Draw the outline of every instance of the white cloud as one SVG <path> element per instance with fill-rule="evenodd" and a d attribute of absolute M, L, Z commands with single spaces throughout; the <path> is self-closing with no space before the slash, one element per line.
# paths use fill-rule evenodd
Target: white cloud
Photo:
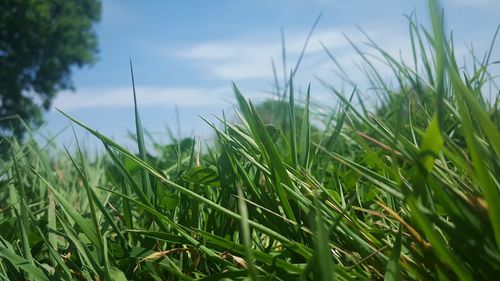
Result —
<path fill-rule="evenodd" d="M 381 26 L 365 31 L 381 49 L 394 58 L 399 61 L 400 58 L 407 63 L 411 61 L 411 50 L 409 47 L 410 41 L 409 37 L 404 30 L 389 26 Z M 359 54 L 355 51 L 353 47 L 340 48 L 326 44 L 326 46 L 346 73 L 350 80 L 360 85 L 367 81 L 366 76 L 357 67 L 365 64 Z M 317 76 L 327 81 L 331 81 L 335 84 L 343 84 L 333 71 L 340 72 L 336 65 L 324 54 L 318 53 L 305 60 L 302 66 L 301 74 L 305 74 Z M 367 55 L 372 64 L 383 77 L 392 77 L 392 71 L 384 64 L 379 60 L 384 58 L 377 50 L 363 43 L 369 40 L 361 35 L 363 34 L 359 31 L 348 34 L 352 42 L 353 41 L 357 48 Z M 355 37 L 351 37 L 353 33 Z"/>
<path fill-rule="evenodd" d="M 171 106 L 173 105 L 195 107 L 220 105 L 224 98 L 232 97 L 231 88 L 228 86 L 223 88 L 208 89 L 192 88 L 145 87 L 140 87 L 136 88 L 138 103 L 141 106 Z M 53 108 L 58 108 L 62 110 L 72 110 L 86 108 L 109 107 L 126 107 L 133 106 L 133 96 L 131 87 L 119 87 L 115 88 L 107 88 L 103 89 L 97 88 L 78 89 L 76 93 L 66 91 L 59 93 L 53 104 Z"/>
<path fill-rule="evenodd" d="M 271 58 L 275 59 L 278 75 L 282 77 L 281 54 L 281 42 L 279 37 L 278 38 L 236 39 L 203 42 L 175 50 L 170 50 L 168 56 L 190 61 L 203 72 L 220 79 L 240 82 L 245 80 L 262 79 L 273 82 L 273 76 L 271 64 Z M 376 53 L 374 49 L 366 48 L 363 43 L 369 40 L 355 26 L 346 26 L 337 28 L 321 29 L 314 32 L 307 47 L 300 69 L 299 82 L 307 83 L 314 80 L 315 75 L 331 77 L 331 70 L 336 68 L 321 46 L 322 42 L 334 56 L 338 58 L 339 63 L 353 76 L 354 80 L 361 78 L 353 61 L 359 61 L 359 56 L 343 34 L 347 34 L 349 38 L 355 45 L 372 53 Z M 384 24 L 379 22 L 367 24 L 368 28 L 364 30 L 381 48 L 399 59 L 399 51 L 403 50 L 404 57 L 409 59 L 409 38 L 405 27 Z M 308 31 L 287 31 L 285 35 L 285 39 L 288 69 L 294 67 L 305 42 Z M 374 64 L 381 66 L 375 60 Z"/>
<path fill-rule="evenodd" d="M 245 41 L 232 40 L 199 44 L 176 54 L 180 58 L 191 60 L 210 71 L 214 75 L 223 79 L 238 80 L 265 78 L 272 83 L 272 70 L 270 66 L 270 56 L 280 56 L 281 50 L 280 43 L 274 42 L 267 44 L 256 42 L 251 44 Z M 365 78 L 358 70 L 356 64 L 362 62 L 360 58 L 344 38 L 340 31 L 334 30 L 323 30 L 316 33 L 311 40 L 310 45 L 296 81 L 296 85 L 303 88 L 310 82 L 315 82 L 315 75 L 337 86 L 343 82 L 333 75 L 332 69 L 336 69 L 334 63 L 327 57 L 319 43 L 320 39 L 334 55 L 347 72 L 350 78 L 360 86 Z M 219 107 L 223 104 L 229 105 L 233 99 L 233 94 L 230 85 L 223 83 L 221 87 L 210 88 L 206 89 L 189 87 L 138 87 L 136 91 L 138 96 L 138 102 L 141 107 L 156 106 L 207 107 L 214 106 Z M 53 107 L 68 111 L 85 108 L 122 107 L 133 107 L 133 98 L 131 86 L 108 88 L 88 88 L 78 89 L 76 93 L 68 92 L 63 92 L 59 94 L 54 102 Z M 393 27 L 378 27 L 366 31 L 380 46 L 384 50 L 397 59 L 402 51 L 402 58 L 407 62 L 411 61 L 408 45 L 410 40 L 403 30 L 398 30 Z M 302 49 L 303 41 L 299 40 L 300 36 L 295 36 L 287 39 L 287 50 L 289 59 L 289 67 L 293 66 L 296 58 Z M 348 32 L 351 39 L 362 49 L 376 55 L 376 51 L 363 44 L 366 40 L 359 32 Z M 253 99 L 262 100 L 270 96 L 257 90 L 242 88 L 246 96 Z M 328 96 L 319 84 L 313 84 L 313 100 L 323 100 Z M 389 69 L 379 62 L 372 60 L 374 64 L 385 78 L 391 78 L 392 74 Z"/>
<path fill-rule="evenodd" d="M 188 59 L 211 60 L 219 60 L 239 58 L 252 58 L 264 56 L 272 57 L 270 56 L 280 55 L 281 49 L 281 43 L 277 37 L 272 40 L 266 40 L 269 38 L 262 38 L 259 40 L 237 39 L 220 41 L 204 42 L 179 51 L 172 52 L 172 55 L 181 58 Z M 347 46 L 347 42 L 344 38 L 343 33 L 341 29 L 331 29 L 314 32 L 310 40 L 306 53 L 313 53 L 323 50 L 318 41 L 320 41 L 333 47 L 338 47 Z M 290 32 L 295 35 L 289 37 L 285 33 L 285 39 L 286 51 L 291 54 L 299 54 L 305 42 L 307 33 L 303 32 Z"/>
<path fill-rule="evenodd" d="M 220 60 L 251 56 L 251 57 L 274 53 L 280 50 L 280 44 L 273 43 L 261 44 L 254 42 L 243 40 L 228 40 L 226 41 L 222 41 L 204 42 L 173 53 L 173 55 L 184 59 L 205 60 Z"/>
<path fill-rule="evenodd" d="M 249 79 L 272 78 L 271 58 L 281 58 L 281 42 L 279 36 L 276 38 L 265 38 L 218 40 L 203 42 L 177 50 L 170 50 L 167 55 L 175 58 L 194 61 L 200 68 L 217 77 L 226 80 L 235 80 L 239 81 Z M 310 39 L 309 44 L 306 50 L 306 56 L 313 56 L 324 52 L 320 41 L 331 48 L 339 48 L 348 47 L 349 43 L 344 39 L 343 32 L 351 33 L 354 27 L 348 27 L 344 28 L 317 30 Z M 288 63 L 294 63 L 301 52 L 307 36 L 307 31 L 301 32 L 294 31 L 285 33 L 285 42 L 287 57 L 290 59 Z M 358 41 L 362 36 L 357 36 L 353 41 Z M 291 64 L 287 67 L 293 67 Z"/>
<path fill-rule="evenodd" d="M 225 79 L 238 81 L 248 79 L 255 79 L 272 77 L 272 71 L 270 61 L 270 59 L 266 59 L 266 57 L 257 57 L 249 57 L 243 58 L 236 60 L 231 60 L 223 62 L 218 63 L 211 66 L 212 73 L 221 78 Z"/>

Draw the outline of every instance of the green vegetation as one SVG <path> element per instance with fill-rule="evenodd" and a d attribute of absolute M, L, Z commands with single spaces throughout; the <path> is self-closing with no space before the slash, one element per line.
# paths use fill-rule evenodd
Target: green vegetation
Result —
<path fill-rule="evenodd" d="M 22 138 L 26 132 L 25 121 L 33 129 L 42 123 L 42 112 L 50 108 L 51 103 L 57 92 L 68 89 L 72 89 L 71 72 L 75 66 L 82 67 L 95 61 L 95 55 L 97 51 L 97 38 L 92 26 L 100 19 L 101 9 L 100 0 L 1 0 L 0 5 L 0 138 Z M 0 142 L 0 154 L 6 155 L 8 141 Z"/>
<path fill-rule="evenodd" d="M 287 100 L 288 113 L 277 109 L 279 125 L 266 124 L 254 105 L 246 99 L 234 85 L 239 121 L 235 124 L 222 117 L 219 124 L 208 123 L 216 133 L 216 145 L 209 145 L 203 154 L 200 150 L 200 141 L 195 139 L 173 140 L 171 145 L 154 144 L 155 152 L 148 154 L 137 106 L 135 111 L 138 155 L 70 116 L 66 117 L 102 141 L 106 154 L 91 158 L 80 145 L 75 152 L 64 151 L 51 144 L 41 147 L 33 141 L 12 144 L 11 158 L 2 164 L 0 174 L 0 279 L 5 280 L 224 280 L 382 280 L 496 280 L 500 269 L 500 142 L 498 112 L 499 90 L 489 72 L 491 48 L 482 59 L 471 54 L 471 69 L 459 68 L 455 60 L 451 39 L 445 37 L 438 5 L 430 0 L 432 30 L 421 29 L 411 16 L 409 26 L 414 66 L 409 65 L 391 56 L 370 41 L 380 60 L 392 70 L 397 86 L 387 84 L 363 52 L 358 53 L 365 59 L 367 76 L 380 97 L 381 106 L 372 110 L 365 104 L 354 104 L 365 93 L 346 77 L 353 90 L 347 93 L 323 82 L 338 98 L 339 104 L 325 116 L 309 100 L 315 88 L 308 89 L 304 103 L 297 105 L 292 81 L 288 82 L 286 95 L 276 106 Z M 313 122 L 323 122 L 323 129 L 313 128 Z"/>

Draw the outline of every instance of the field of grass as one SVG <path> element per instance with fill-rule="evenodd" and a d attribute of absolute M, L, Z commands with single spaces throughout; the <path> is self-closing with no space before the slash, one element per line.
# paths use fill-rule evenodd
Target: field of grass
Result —
<path fill-rule="evenodd" d="M 68 119 L 100 140 L 104 148 L 102 155 L 91 156 L 79 144 L 73 152 L 50 143 L 43 147 L 31 139 L 22 143 L 12 143 L 11 157 L 0 163 L 0 280 L 7 280 L 336 280 L 497 280 L 500 270 L 500 140 L 499 89 L 489 68 L 496 62 L 490 55 L 494 45 L 483 55 L 470 54 L 468 68 L 459 66 L 455 58 L 452 40 L 443 29 L 440 9 L 436 1 L 428 1 L 432 29 L 426 31 L 409 16 L 409 39 L 411 43 L 412 63 L 392 57 L 367 37 L 372 50 L 378 54 L 376 58 L 359 51 L 365 62 L 366 79 L 371 83 L 370 94 L 378 94 L 377 108 L 363 102 L 364 92 L 342 72 L 334 57 L 330 56 L 348 90 L 344 91 L 320 81 L 339 101 L 335 108 L 326 108 L 313 103 L 314 91 L 308 89 L 300 102 L 293 86 L 294 70 L 285 85 L 277 86 L 278 100 L 254 107 L 234 84 L 238 122 L 221 115 L 218 124 L 206 123 L 214 129 L 215 143 L 207 145 L 199 139 L 172 139 L 172 143 L 147 145 L 137 106 L 135 112 L 138 153 L 133 152 L 69 115 Z M 374 65 L 374 61 L 383 62 L 392 72 L 393 85 L 388 84 Z"/>

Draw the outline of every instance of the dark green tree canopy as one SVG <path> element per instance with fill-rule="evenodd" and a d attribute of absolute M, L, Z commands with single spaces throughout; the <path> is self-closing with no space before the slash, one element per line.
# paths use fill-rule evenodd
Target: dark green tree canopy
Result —
<path fill-rule="evenodd" d="M 97 51 L 97 40 L 93 25 L 100 19 L 101 9 L 100 0 L 0 0 L 0 137 L 22 137 L 26 129 L 17 117 L 19 117 L 31 126 L 35 127 L 41 124 L 43 110 L 49 109 L 52 101 L 58 91 L 73 88 L 71 77 L 71 71 L 75 66 L 80 67 L 94 62 Z"/>

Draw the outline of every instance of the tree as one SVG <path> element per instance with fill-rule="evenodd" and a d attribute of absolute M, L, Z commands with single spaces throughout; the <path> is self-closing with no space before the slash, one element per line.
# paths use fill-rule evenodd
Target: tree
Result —
<path fill-rule="evenodd" d="M 76 66 L 80 68 L 95 61 L 97 50 L 97 40 L 93 25 L 100 20 L 101 8 L 100 0 L 0 0 L 0 137 L 4 140 L 1 146 L 5 146 L 6 139 L 15 137 L 22 138 L 25 133 L 26 128 L 19 119 L 21 119 L 31 127 L 36 127 L 41 124 L 43 111 L 49 109 L 52 101 L 58 91 L 66 89 L 73 89 L 71 78 L 71 71 Z"/>

